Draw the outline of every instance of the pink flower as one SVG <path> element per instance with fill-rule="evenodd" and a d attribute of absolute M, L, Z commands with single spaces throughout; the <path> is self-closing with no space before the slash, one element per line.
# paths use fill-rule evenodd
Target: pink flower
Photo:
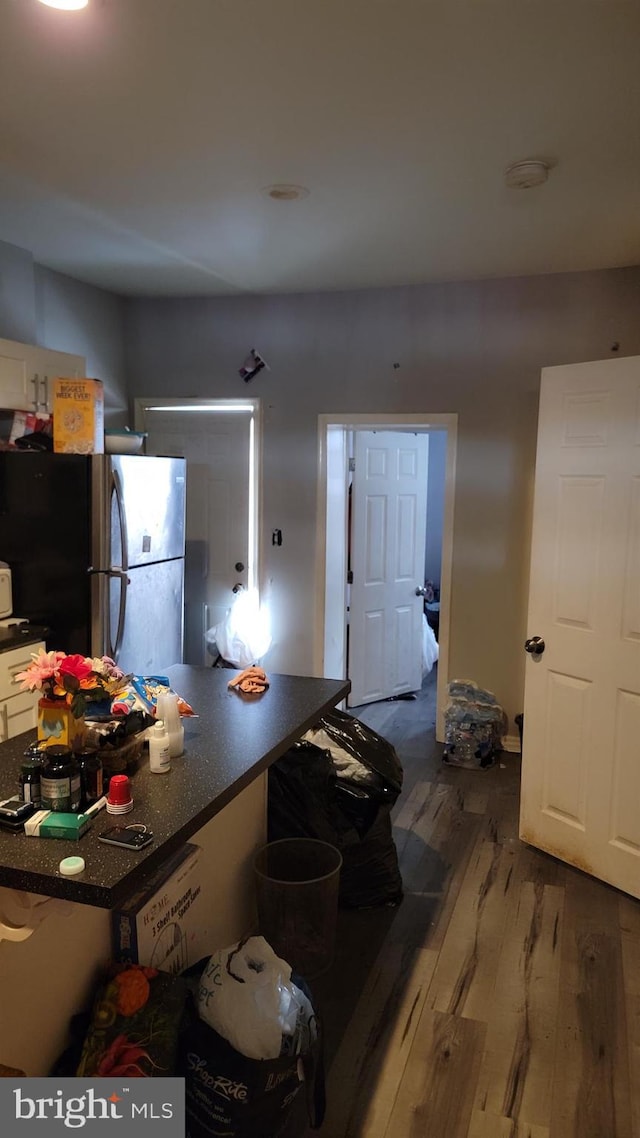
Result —
<path fill-rule="evenodd" d="M 18 673 L 15 677 L 15 682 L 21 682 L 21 690 L 41 690 L 45 684 L 52 685 L 60 663 L 65 657 L 65 653 L 57 651 L 51 651 L 47 652 L 41 649 L 38 653 L 32 653 L 32 662 L 24 672 Z"/>

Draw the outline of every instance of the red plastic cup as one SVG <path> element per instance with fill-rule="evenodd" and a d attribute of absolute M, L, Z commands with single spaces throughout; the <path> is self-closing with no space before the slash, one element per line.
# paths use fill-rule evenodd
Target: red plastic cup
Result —
<path fill-rule="evenodd" d="M 131 785 L 129 776 L 122 774 L 116 774 L 111 777 L 108 790 L 107 803 L 113 806 L 123 806 L 128 804 L 132 800 Z"/>

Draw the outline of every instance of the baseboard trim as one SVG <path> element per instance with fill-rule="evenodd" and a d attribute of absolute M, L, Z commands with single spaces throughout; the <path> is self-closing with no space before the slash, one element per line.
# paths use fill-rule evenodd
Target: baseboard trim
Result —
<path fill-rule="evenodd" d="M 508 735 L 502 738 L 502 749 L 507 752 L 512 753 L 520 753 L 520 741 L 519 736 L 513 735 Z"/>

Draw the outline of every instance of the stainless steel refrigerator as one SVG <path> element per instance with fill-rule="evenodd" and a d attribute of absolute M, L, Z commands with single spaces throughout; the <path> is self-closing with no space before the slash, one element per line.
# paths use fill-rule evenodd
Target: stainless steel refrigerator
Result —
<path fill-rule="evenodd" d="M 79 456 L 24 451 L 0 453 L 0 559 L 9 563 L 12 573 L 14 615 L 48 626 L 47 646 L 71 653 L 112 656 L 126 672 L 161 675 L 167 667 L 182 660 L 183 637 L 186 462 L 179 458 L 105 455 Z"/>

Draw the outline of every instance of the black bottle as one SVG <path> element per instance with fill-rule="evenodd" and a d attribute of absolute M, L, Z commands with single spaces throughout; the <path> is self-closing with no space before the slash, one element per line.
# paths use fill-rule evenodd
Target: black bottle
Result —
<path fill-rule="evenodd" d="M 43 755 L 41 775 L 41 808 L 58 812 L 80 812 L 81 788 L 80 771 L 74 755 L 69 747 L 54 745 L 47 747 Z"/>
<path fill-rule="evenodd" d="M 76 755 L 80 771 L 81 783 L 82 809 L 91 806 L 103 796 L 103 765 L 98 753 L 97 749 L 86 747 Z"/>
<path fill-rule="evenodd" d="M 41 783 L 42 751 L 35 743 L 27 749 L 21 764 L 21 770 L 19 778 L 20 796 L 25 803 L 31 802 L 36 808 L 40 810 L 41 798 Z"/>

